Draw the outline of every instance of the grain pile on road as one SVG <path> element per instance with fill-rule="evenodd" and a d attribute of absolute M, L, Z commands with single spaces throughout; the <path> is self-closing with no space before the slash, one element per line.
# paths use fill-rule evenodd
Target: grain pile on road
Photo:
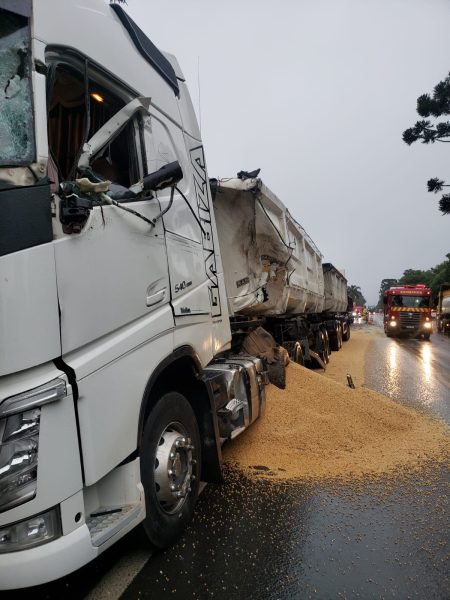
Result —
<path fill-rule="evenodd" d="M 282 480 L 293 479 L 352 479 L 368 475 L 382 475 L 398 472 L 403 469 L 417 469 L 432 461 L 445 463 L 450 455 L 450 438 L 448 428 L 442 423 L 414 410 L 400 405 L 379 393 L 360 387 L 354 389 L 325 377 L 321 374 L 292 363 L 287 367 L 287 383 L 285 391 L 269 385 L 266 414 L 238 438 L 224 447 L 224 458 L 230 465 L 235 465 L 248 476 Z"/>
<path fill-rule="evenodd" d="M 323 375 L 336 381 L 346 384 L 346 375 L 351 374 L 354 383 L 356 387 L 362 386 L 364 382 L 365 360 L 367 351 L 370 343 L 374 335 L 381 335 L 381 329 L 370 327 L 364 327 L 357 329 L 356 327 L 352 329 L 351 339 L 345 343 L 339 353 L 332 353 L 331 359 Z"/>

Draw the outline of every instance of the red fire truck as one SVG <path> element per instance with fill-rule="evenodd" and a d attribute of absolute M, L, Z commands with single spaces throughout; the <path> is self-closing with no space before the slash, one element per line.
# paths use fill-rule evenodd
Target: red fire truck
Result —
<path fill-rule="evenodd" d="M 398 336 L 403 334 L 410 335 L 417 337 L 422 336 L 425 340 L 429 340 L 432 329 L 431 302 L 431 293 L 429 288 L 423 284 L 418 284 L 414 285 L 405 285 L 391 288 L 384 292 L 384 331 L 388 337 Z"/>

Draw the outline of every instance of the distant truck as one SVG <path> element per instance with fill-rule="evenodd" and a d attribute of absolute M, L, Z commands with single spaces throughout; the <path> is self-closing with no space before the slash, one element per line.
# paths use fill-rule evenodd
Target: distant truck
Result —
<path fill-rule="evenodd" d="M 437 298 L 436 317 L 437 331 L 444 334 L 450 335 L 450 283 L 445 283 L 440 286 Z"/>
<path fill-rule="evenodd" d="M 431 291 L 426 285 L 422 284 L 392 287 L 384 292 L 384 331 L 388 337 L 403 335 L 408 335 L 418 337 L 422 336 L 425 340 L 429 339 L 432 332 L 431 297 Z"/>
<path fill-rule="evenodd" d="M 352 313 L 354 318 L 359 318 L 363 316 L 364 307 L 362 306 L 353 306 Z"/>

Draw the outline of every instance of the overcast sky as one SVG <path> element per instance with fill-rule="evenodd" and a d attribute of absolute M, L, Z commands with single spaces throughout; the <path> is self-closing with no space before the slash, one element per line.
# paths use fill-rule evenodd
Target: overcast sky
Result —
<path fill-rule="evenodd" d="M 401 276 L 406 268 L 428 269 L 444 260 L 450 250 L 450 216 L 443 216 L 438 209 L 438 197 L 426 192 L 426 180 L 436 176 L 450 181 L 450 146 L 440 142 L 429 146 L 417 143 L 409 147 L 401 140 L 402 132 L 420 118 L 415 111 L 417 97 L 431 89 L 450 72 L 450 0 L 227 0 L 219 3 L 203 0 L 169 0 L 162 4 L 148 0 L 129 0 L 125 8 L 157 46 L 176 55 L 187 80 L 198 116 L 200 105 L 202 134 L 210 177 L 232 177 L 240 170 L 261 169 L 261 179 L 284 203 L 317 244 L 327 261 L 344 270 L 350 284 L 359 285 L 369 304 L 376 304 L 381 279 Z M 200 66 L 200 103 L 198 91 L 198 62 Z"/>

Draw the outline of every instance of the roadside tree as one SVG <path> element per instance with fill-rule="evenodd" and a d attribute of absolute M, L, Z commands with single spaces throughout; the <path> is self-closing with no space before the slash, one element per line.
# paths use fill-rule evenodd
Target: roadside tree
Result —
<path fill-rule="evenodd" d="M 433 91 L 433 95 L 425 94 L 421 95 L 417 100 L 417 111 L 420 116 L 425 117 L 433 117 L 435 118 L 450 114 L 450 74 L 436 85 Z M 439 122 L 434 124 L 429 120 L 420 120 L 411 128 L 406 129 L 403 133 L 403 141 L 409 145 L 419 140 L 426 144 L 437 142 L 450 143 L 450 121 Z M 436 177 L 428 180 L 427 185 L 428 191 L 436 193 L 441 192 L 444 187 L 450 187 L 450 185 Z M 444 214 L 450 214 L 450 194 L 443 194 L 439 202 L 439 210 Z"/>
<path fill-rule="evenodd" d="M 348 287 L 348 295 L 352 298 L 354 305 L 359 306 L 365 306 L 366 302 L 366 300 L 363 295 L 359 286 L 351 285 L 349 286 Z"/>

